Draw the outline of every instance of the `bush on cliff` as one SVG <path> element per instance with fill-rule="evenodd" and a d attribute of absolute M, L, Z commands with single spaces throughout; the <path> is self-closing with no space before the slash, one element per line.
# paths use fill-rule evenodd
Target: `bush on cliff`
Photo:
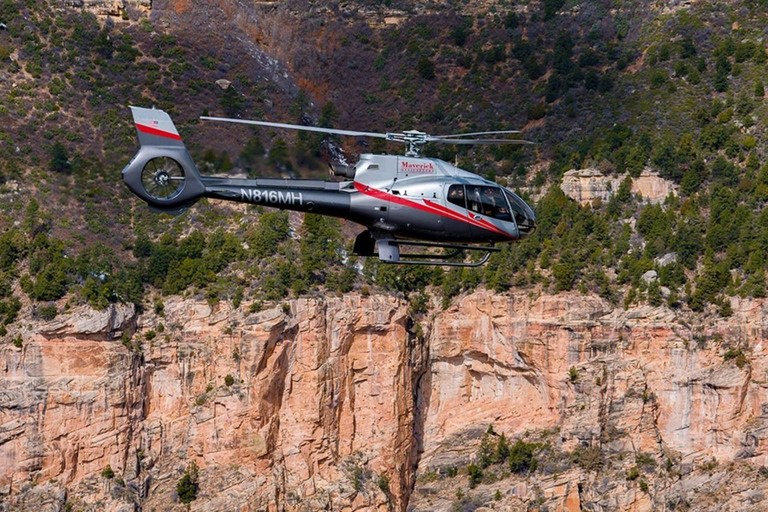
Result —
<path fill-rule="evenodd" d="M 198 484 L 198 469 L 194 461 L 189 467 L 177 484 L 176 488 L 180 503 L 189 504 L 197 498 Z"/>
<path fill-rule="evenodd" d="M 116 475 L 111 467 L 111 465 L 107 465 L 101 472 L 101 476 L 107 479 L 111 479 Z"/>
<path fill-rule="evenodd" d="M 602 467 L 604 462 L 602 453 L 599 447 L 596 446 L 588 447 L 580 445 L 571 453 L 571 461 L 586 471 L 597 471 Z"/>
<path fill-rule="evenodd" d="M 540 447 L 535 443 L 528 443 L 519 438 L 510 449 L 509 454 L 509 465 L 510 471 L 514 473 L 535 472 L 538 465 L 538 461 L 533 453 Z"/>

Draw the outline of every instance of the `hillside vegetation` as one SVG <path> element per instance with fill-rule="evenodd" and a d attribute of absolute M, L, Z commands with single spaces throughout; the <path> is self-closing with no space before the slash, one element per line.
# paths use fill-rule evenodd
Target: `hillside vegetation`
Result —
<path fill-rule="evenodd" d="M 730 315 L 729 296 L 765 297 L 765 262 L 768 258 L 768 172 L 763 141 L 766 133 L 764 19 L 768 6 L 759 1 L 701 2 L 677 9 L 653 2 L 436 2 L 413 8 L 409 2 L 349 2 L 306 6 L 296 1 L 253 7 L 264 25 L 289 28 L 292 40 L 278 38 L 279 29 L 255 35 L 223 19 L 220 29 L 233 36 L 195 38 L 188 25 L 201 15 L 156 11 L 150 16 L 129 10 L 122 19 L 105 19 L 40 0 L 0 3 L 0 93 L 0 288 L 2 338 L 10 342 L 20 327 L 19 311 L 31 304 L 30 313 L 48 319 L 81 302 L 103 309 L 111 302 L 133 302 L 142 307 L 161 307 L 163 294 L 203 294 L 212 304 L 225 299 L 256 311 L 265 303 L 296 295 L 382 288 L 410 295 L 417 310 L 423 306 L 427 286 L 449 306 L 452 296 L 482 285 L 501 291 L 516 287 L 549 294 L 573 289 L 596 293 L 619 306 L 666 304 L 681 311 Z M 328 155 L 323 138 L 199 124 L 196 117 L 208 113 L 373 130 L 420 128 L 436 134 L 521 127 L 536 149 L 430 147 L 427 152 L 534 196 L 539 228 L 532 240 L 508 246 L 481 269 L 395 268 L 367 259 L 359 272 L 350 252 L 350 225 L 309 214 L 300 221 L 283 212 L 202 202 L 181 218 L 154 215 L 127 192 L 118 173 L 137 145 L 129 105 L 155 105 L 171 112 L 201 168 L 227 173 L 318 176 Z M 681 193 L 659 205 L 645 205 L 632 195 L 626 181 L 607 203 L 579 207 L 557 187 L 563 172 L 588 165 L 609 173 L 636 176 L 648 166 L 679 185 Z M 402 148 L 340 140 L 348 153 L 398 151 Z M 281 59 L 269 70 L 244 41 L 256 42 L 264 56 Z M 641 279 L 649 269 L 659 272 L 657 282 Z M 677 257 L 663 267 L 660 257 L 670 252 Z M 372 22 L 388 15 L 400 21 L 390 24 Z M 233 82 L 225 90 L 214 83 L 221 77 Z"/>

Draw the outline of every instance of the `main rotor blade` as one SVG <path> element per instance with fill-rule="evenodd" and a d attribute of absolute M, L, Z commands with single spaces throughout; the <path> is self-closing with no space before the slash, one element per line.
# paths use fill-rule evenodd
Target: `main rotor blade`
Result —
<path fill-rule="evenodd" d="M 212 121 L 226 122 L 244 124 L 272 127 L 323 133 L 351 136 L 364 136 L 388 139 L 388 134 L 345 130 L 326 128 L 298 125 L 270 122 L 217 117 L 201 116 L 200 119 Z"/>
<path fill-rule="evenodd" d="M 480 132 L 464 133 L 445 135 L 437 135 L 432 137 L 443 138 L 451 138 L 471 136 L 485 135 L 508 134 L 517 134 L 522 133 L 518 130 L 503 130 L 501 131 L 492 131 Z"/>
<path fill-rule="evenodd" d="M 464 144 L 473 145 L 490 144 L 488 145 L 501 144 L 526 145 L 531 145 L 536 143 L 530 141 L 517 139 L 451 139 L 427 137 L 426 141 L 433 142 L 455 144 Z"/>

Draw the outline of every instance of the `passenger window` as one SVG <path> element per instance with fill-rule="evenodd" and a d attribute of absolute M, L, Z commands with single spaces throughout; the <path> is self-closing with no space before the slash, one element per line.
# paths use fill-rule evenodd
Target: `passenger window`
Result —
<path fill-rule="evenodd" d="M 451 185 L 448 190 L 448 194 L 447 198 L 448 202 L 456 205 L 462 208 L 466 208 L 466 204 L 464 186 L 462 185 Z"/>
<path fill-rule="evenodd" d="M 468 205 L 468 209 L 474 212 L 487 216 L 501 220 L 510 221 L 512 219 L 507 202 L 501 190 L 495 187 L 475 186 L 466 186 Z"/>

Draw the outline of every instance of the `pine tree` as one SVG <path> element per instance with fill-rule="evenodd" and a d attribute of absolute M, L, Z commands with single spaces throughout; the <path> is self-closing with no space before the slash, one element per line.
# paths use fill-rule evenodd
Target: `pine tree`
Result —
<path fill-rule="evenodd" d="M 57 172 L 68 172 L 71 166 L 66 148 L 61 142 L 57 142 L 50 148 L 50 170 Z"/>
<path fill-rule="evenodd" d="M 197 498 L 198 484 L 198 468 L 194 462 L 190 464 L 187 470 L 177 484 L 176 488 L 179 499 L 180 502 L 188 505 Z"/>

